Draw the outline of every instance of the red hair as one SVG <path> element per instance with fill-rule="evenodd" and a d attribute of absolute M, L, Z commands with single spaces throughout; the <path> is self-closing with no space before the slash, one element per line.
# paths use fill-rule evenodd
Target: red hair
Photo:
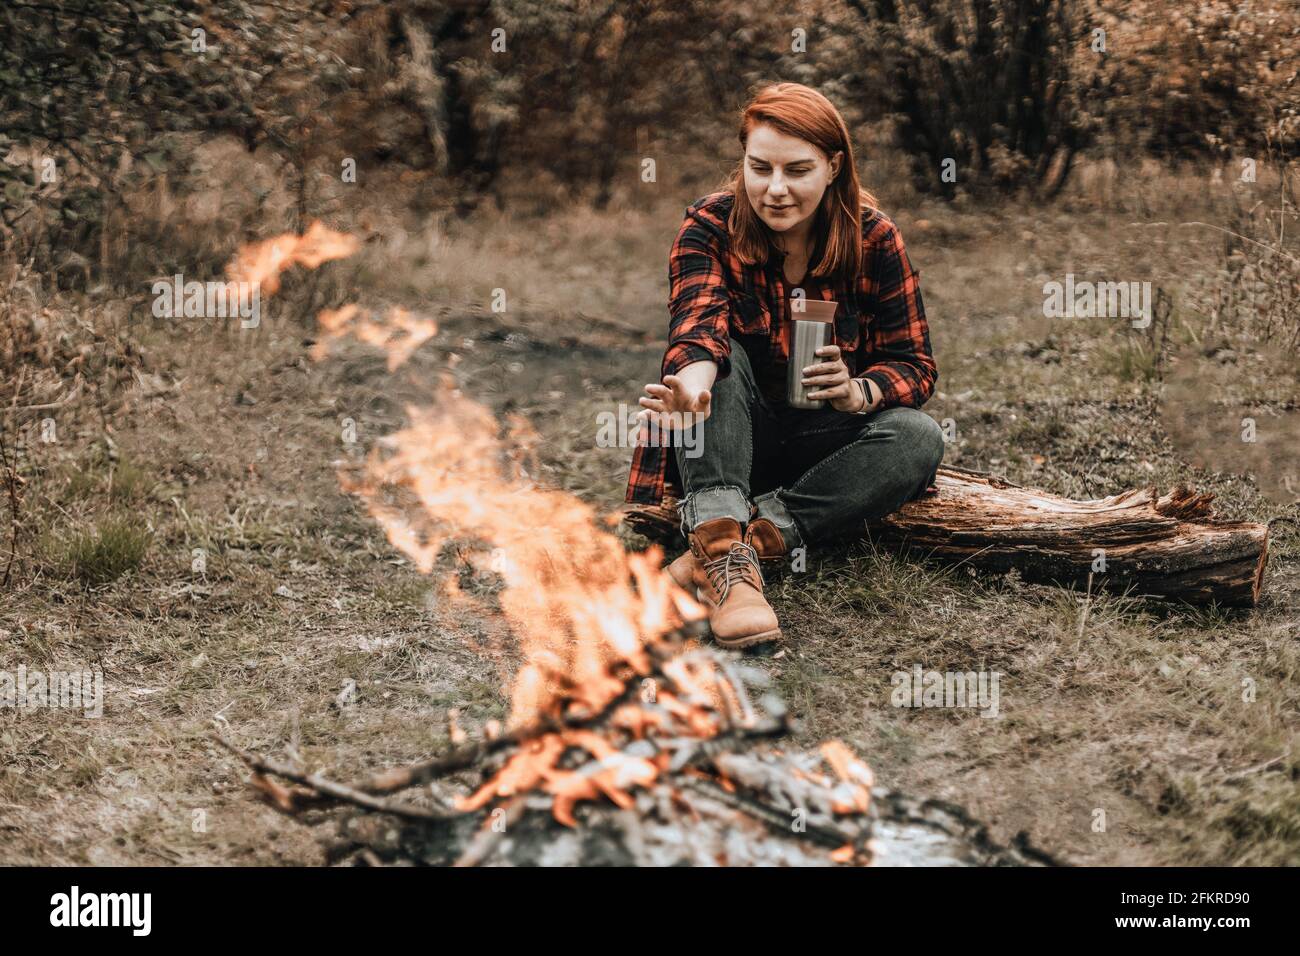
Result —
<path fill-rule="evenodd" d="M 876 198 L 860 186 L 851 141 L 840 111 L 822 94 L 804 84 L 780 83 L 763 88 L 743 111 L 738 135 L 743 151 L 753 128 L 764 122 L 784 134 L 804 140 L 820 149 L 829 158 L 842 151 L 843 157 L 838 175 L 827 187 L 817 211 L 813 228 L 814 246 L 820 241 L 824 253 L 816 264 L 810 263 L 810 275 L 855 279 L 861 271 L 862 247 L 861 211 L 876 208 Z M 733 193 L 734 201 L 728 224 L 731 245 L 740 260 L 748 266 L 767 262 L 773 250 L 771 231 L 752 209 L 744 187 L 744 155 L 722 188 Z"/>

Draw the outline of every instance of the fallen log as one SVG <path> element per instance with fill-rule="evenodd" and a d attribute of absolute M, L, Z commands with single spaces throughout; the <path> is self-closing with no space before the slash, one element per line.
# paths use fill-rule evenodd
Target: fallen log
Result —
<path fill-rule="evenodd" d="M 995 476 L 944 466 L 925 495 L 863 530 L 892 550 L 912 550 L 947 564 L 961 564 L 996 573 L 1017 570 L 1026 580 L 1083 586 L 1091 575 L 1093 586 L 1202 604 L 1213 602 L 1228 606 L 1253 606 L 1258 602 L 1267 555 L 1267 525 L 1257 523 L 1213 520 L 1210 494 L 1200 494 L 1181 486 L 1162 497 L 1154 487 L 1130 490 L 1104 499 L 1078 501 L 1023 487 Z M 655 541 L 680 541 L 676 502 L 668 498 L 660 506 L 631 506 L 624 511 L 624 524 Z"/>

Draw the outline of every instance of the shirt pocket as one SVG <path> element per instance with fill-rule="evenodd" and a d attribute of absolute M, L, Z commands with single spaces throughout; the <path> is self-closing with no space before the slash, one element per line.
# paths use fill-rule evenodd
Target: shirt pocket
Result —
<path fill-rule="evenodd" d="M 743 334 L 754 334 L 767 331 L 772 327 L 768 308 L 756 293 L 743 290 L 734 290 L 730 293 L 731 303 L 731 324 L 733 330 Z"/>

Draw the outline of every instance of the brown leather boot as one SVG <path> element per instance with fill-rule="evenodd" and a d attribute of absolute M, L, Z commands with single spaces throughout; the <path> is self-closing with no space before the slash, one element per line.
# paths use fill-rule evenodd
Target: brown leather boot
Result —
<path fill-rule="evenodd" d="M 788 557 L 783 537 L 778 529 L 769 519 L 756 517 L 750 519 L 744 534 L 744 542 L 752 547 L 761 561 L 779 561 Z M 695 578 L 699 565 L 693 552 L 689 549 L 668 565 L 667 571 L 677 585 L 688 592 L 694 593 L 695 585 Z"/>
<path fill-rule="evenodd" d="M 737 649 L 779 639 L 781 634 L 777 617 L 764 597 L 762 576 L 754 549 L 742 540 L 740 524 L 732 518 L 720 518 L 701 523 L 689 536 L 690 546 L 696 562 L 693 577 L 700 598 L 710 609 L 710 626 L 715 640 L 724 647 Z"/>
<path fill-rule="evenodd" d="M 692 551 L 688 550 L 668 565 L 667 571 L 677 585 L 693 595 L 695 591 L 695 573 L 699 566 Z"/>
<path fill-rule="evenodd" d="M 779 560 L 785 558 L 787 554 L 782 533 L 770 519 L 762 517 L 752 517 L 748 523 L 745 532 L 745 543 L 753 547 L 760 560 Z"/>

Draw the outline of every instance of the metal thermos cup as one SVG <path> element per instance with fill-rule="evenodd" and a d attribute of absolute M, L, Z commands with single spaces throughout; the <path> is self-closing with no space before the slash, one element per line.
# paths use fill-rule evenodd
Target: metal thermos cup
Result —
<path fill-rule="evenodd" d="M 815 354 L 817 349 L 832 343 L 834 326 L 833 321 L 837 306 L 837 302 L 809 299 L 803 302 L 803 312 L 791 310 L 791 351 L 787 373 L 787 402 L 791 407 L 808 410 L 819 409 L 827 404 L 825 400 L 810 400 L 806 396 L 809 391 L 816 391 L 819 387 L 805 388 L 802 384 L 802 368 L 819 363 L 825 360 Z"/>

